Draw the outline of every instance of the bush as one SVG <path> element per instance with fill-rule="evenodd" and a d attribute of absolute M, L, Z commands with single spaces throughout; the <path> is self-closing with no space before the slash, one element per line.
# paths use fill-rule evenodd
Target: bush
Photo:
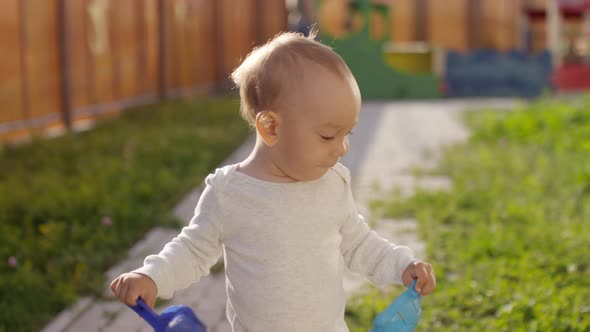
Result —
<path fill-rule="evenodd" d="M 424 300 L 424 311 L 419 330 L 428 331 L 590 331 L 590 235 L 588 224 L 590 215 L 590 98 L 578 104 L 546 100 L 539 101 L 524 108 L 505 113 L 486 111 L 469 113 L 466 118 L 472 129 L 472 137 L 467 143 L 450 148 L 438 172 L 448 175 L 452 179 L 453 187 L 449 192 L 419 192 L 407 200 L 395 194 L 375 205 L 390 217 L 411 216 L 418 219 L 422 237 L 426 241 L 428 254 L 437 272 L 438 287 L 435 293 Z M 353 331 L 365 331 L 379 311 L 389 303 L 396 294 L 389 296 L 374 291 L 351 302 L 348 318 Z"/>
<path fill-rule="evenodd" d="M 100 293 L 105 285 L 104 270 L 126 256 L 127 250 L 151 228 L 157 225 L 180 226 L 179 222 L 171 214 L 172 207 L 193 187 L 199 185 L 207 174 L 223 161 L 247 136 L 249 130 L 239 115 L 239 105 L 236 99 L 213 99 L 190 102 L 172 102 L 128 111 L 120 118 L 103 124 L 88 132 L 67 135 L 53 140 L 38 140 L 27 146 L 3 150 L 0 159 L 0 331 L 26 331 L 37 330 L 67 305 L 72 304 L 81 294 Z"/>

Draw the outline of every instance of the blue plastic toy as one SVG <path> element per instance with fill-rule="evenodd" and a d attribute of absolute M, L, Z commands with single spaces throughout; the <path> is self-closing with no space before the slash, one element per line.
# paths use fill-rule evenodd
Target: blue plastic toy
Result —
<path fill-rule="evenodd" d="M 394 300 L 387 309 L 380 313 L 376 318 L 374 322 L 374 329 L 370 332 L 410 332 L 414 331 L 418 323 L 421 313 L 421 306 L 420 306 L 422 298 L 414 289 L 416 281 L 414 279 L 409 288 Z"/>
<path fill-rule="evenodd" d="M 389 307 L 378 315 L 374 322 L 374 327 L 370 332 L 414 332 L 421 314 L 421 302 L 422 298 L 415 289 L 416 280 L 413 280 L 409 288 L 392 302 Z M 177 305 L 169 307 L 159 315 L 149 308 L 141 298 L 138 298 L 136 306 L 129 306 L 152 326 L 156 332 L 207 332 L 204 324 L 199 320 L 190 307 L 182 305 Z"/>
<path fill-rule="evenodd" d="M 132 309 L 151 325 L 154 328 L 155 332 L 206 332 L 206 328 L 203 323 L 199 320 L 190 307 L 183 305 L 176 305 L 167 308 L 159 315 L 147 306 L 147 304 L 140 298 L 138 298 L 136 306 L 128 306 Z"/>

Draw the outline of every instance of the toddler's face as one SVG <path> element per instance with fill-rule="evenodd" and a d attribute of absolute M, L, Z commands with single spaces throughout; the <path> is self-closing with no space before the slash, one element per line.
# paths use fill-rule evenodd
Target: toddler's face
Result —
<path fill-rule="evenodd" d="M 277 156 L 277 162 L 283 171 L 290 177 L 300 181 L 307 181 L 316 179 L 324 175 L 348 150 L 348 137 L 358 120 L 358 114 L 360 110 L 360 94 L 357 84 L 353 79 L 347 80 L 343 79 L 321 67 L 312 67 L 310 71 L 306 86 L 298 87 L 298 91 L 293 91 L 293 100 L 281 113 L 281 124 L 276 146 Z"/>

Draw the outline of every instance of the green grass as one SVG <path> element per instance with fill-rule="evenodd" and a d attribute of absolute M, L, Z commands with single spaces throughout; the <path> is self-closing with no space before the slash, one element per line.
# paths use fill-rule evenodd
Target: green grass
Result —
<path fill-rule="evenodd" d="M 374 205 L 389 217 L 415 217 L 419 223 L 420 234 L 427 244 L 427 253 L 436 269 L 438 280 L 437 291 L 423 300 L 424 311 L 419 327 L 420 331 L 590 331 L 590 97 L 581 103 L 574 104 L 561 101 L 541 100 L 526 107 L 509 112 L 482 111 L 469 113 L 465 118 L 472 131 L 470 141 L 447 150 L 438 173 L 449 176 L 454 186 L 447 192 L 418 192 L 408 199 L 395 194 Z M 373 289 L 368 295 L 355 298 L 347 308 L 347 318 L 352 331 L 366 331 L 377 313 L 390 303 L 399 291 L 387 295 Z"/>
<path fill-rule="evenodd" d="M 239 102 L 232 98 L 185 101 L 172 102 L 131 110 L 118 119 L 104 123 L 90 131 L 49 140 L 38 140 L 29 145 L 16 148 L 8 148 L 0 152 L 0 331 L 37 331 L 56 314 L 83 294 L 99 294 L 105 285 L 104 270 L 126 256 L 127 249 L 155 225 L 180 226 L 171 213 L 173 206 L 193 187 L 199 185 L 207 174 L 223 161 L 248 135 L 249 130 L 239 115 Z M 17 267 L 11 267 L 7 262 L 13 255 L 17 260 Z M 111 226 L 102 223 L 105 217 L 111 220 Z"/>

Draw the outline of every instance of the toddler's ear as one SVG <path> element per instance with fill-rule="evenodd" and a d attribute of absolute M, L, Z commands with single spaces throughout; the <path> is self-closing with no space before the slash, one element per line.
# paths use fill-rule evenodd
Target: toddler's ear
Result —
<path fill-rule="evenodd" d="M 259 133 L 265 144 L 270 147 L 274 145 L 277 141 L 277 127 L 279 120 L 279 116 L 275 112 L 269 111 L 259 111 L 256 116 L 256 121 L 255 123 L 257 132 Z"/>

